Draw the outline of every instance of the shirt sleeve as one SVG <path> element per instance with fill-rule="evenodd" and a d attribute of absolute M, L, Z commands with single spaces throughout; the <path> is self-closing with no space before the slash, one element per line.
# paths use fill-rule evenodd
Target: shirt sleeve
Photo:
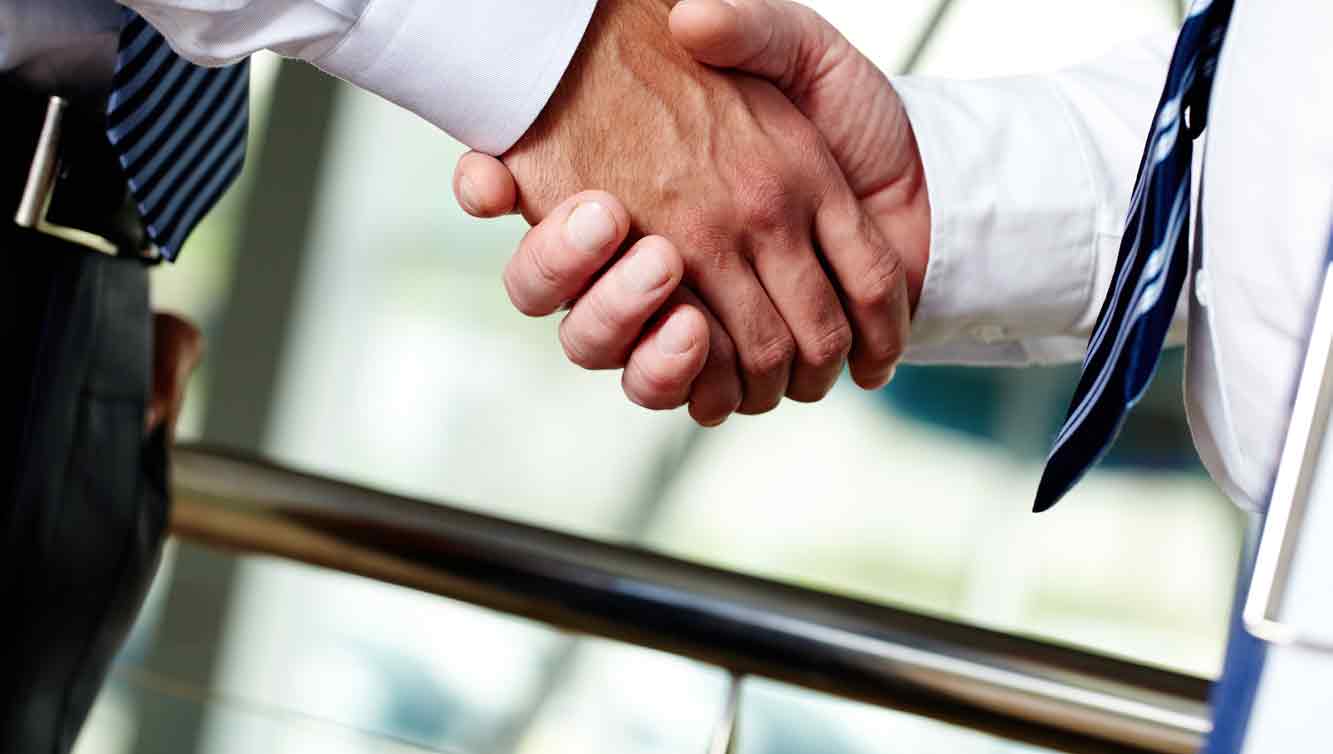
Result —
<path fill-rule="evenodd" d="M 123 13 L 116 4 L 105 0 L 0 0 L 0 73 L 13 76 L 39 91 L 72 95 L 82 92 L 104 92 L 112 77 Z"/>
<path fill-rule="evenodd" d="M 1141 152 L 1166 73 L 1173 39 L 1166 35 L 1126 47 L 1090 63 L 1054 74 L 971 81 L 955 81 L 908 76 L 892 81 L 903 100 L 921 151 L 932 214 L 930 259 L 906 357 L 913 362 L 1016 365 L 1080 360 L 1111 280 Z M 1182 340 L 1185 306 L 1179 307 L 1171 339 Z"/>
<path fill-rule="evenodd" d="M 158 27 L 178 52 L 198 63 L 214 66 L 231 62 L 263 49 L 311 62 L 323 70 L 407 108 L 476 150 L 498 155 L 514 144 L 537 118 L 557 86 L 586 29 L 597 0 L 121 0 Z"/>

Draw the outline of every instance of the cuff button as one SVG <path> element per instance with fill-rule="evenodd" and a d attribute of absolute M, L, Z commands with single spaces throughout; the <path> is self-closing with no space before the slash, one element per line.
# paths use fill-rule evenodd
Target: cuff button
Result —
<path fill-rule="evenodd" d="M 1208 307 L 1210 302 L 1210 289 L 1208 277 L 1204 268 L 1200 267 L 1194 272 L 1194 291 L 1196 299 L 1201 307 Z"/>
<path fill-rule="evenodd" d="M 987 323 L 976 325 L 972 328 L 972 335 L 977 341 L 988 344 L 998 343 L 1006 339 L 1008 334 L 1007 329 L 1000 325 Z"/>

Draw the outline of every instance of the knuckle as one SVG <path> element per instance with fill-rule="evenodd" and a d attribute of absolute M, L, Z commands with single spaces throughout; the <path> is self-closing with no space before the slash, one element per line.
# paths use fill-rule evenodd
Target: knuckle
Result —
<path fill-rule="evenodd" d="M 891 305 L 900 297 L 905 294 L 905 280 L 902 262 L 898 255 L 889 250 L 877 255 L 866 273 L 860 277 L 860 281 L 852 294 L 856 302 L 864 306 L 878 309 Z"/>
<path fill-rule="evenodd" d="M 811 345 L 805 357 L 807 362 L 812 366 L 822 370 L 833 367 L 838 367 L 844 362 L 852 347 L 853 341 L 853 335 L 849 323 L 842 321 L 816 339 Z"/>
<path fill-rule="evenodd" d="M 796 353 L 795 343 L 790 334 L 785 333 L 760 345 L 747 354 L 742 354 L 742 366 L 747 373 L 758 378 L 772 378 L 788 371 Z"/>
<path fill-rule="evenodd" d="M 782 176 L 778 171 L 761 167 L 751 172 L 741 183 L 741 189 L 738 196 L 739 218 L 746 230 L 760 234 L 773 234 L 783 232 L 792 222 L 795 201 L 793 193 Z"/>
<path fill-rule="evenodd" d="M 857 343 L 852 355 L 853 364 L 856 372 L 882 372 L 890 368 L 901 359 L 905 347 L 904 338 L 895 335 L 867 342 L 863 339 Z"/>
<path fill-rule="evenodd" d="M 702 265 L 707 270 L 725 270 L 731 268 L 735 263 L 739 227 L 741 223 L 739 206 L 727 199 L 715 206 L 697 209 L 684 221 L 682 237 L 687 242 L 682 249 L 687 269 L 693 266 L 691 262 Z"/>
<path fill-rule="evenodd" d="M 735 375 L 738 361 L 738 354 L 732 339 L 720 325 L 714 324 L 710 329 L 710 339 L 706 370 L 724 375 Z M 736 389 L 739 393 L 739 385 Z"/>
<path fill-rule="evenodd" d="M 770 201 L 754 196 L 746 199 L 742 216 L 742 221 L 747 229 L 757 234 L 771 234 L 783 231 L 790 221 L 790 214 L 787 208 L 787 201 L 781 197 L 777 197 Z"/>
<path fill-rule="evenodd" d="M 527 249 L 527 256 L 530 262 L 529 266 L 535 274 L 535 280 L 530 281 L 549 293 L 555 293 L 562 289 L 565 283 L 565 276 L 552 265 L 548 257 L 548 248 L 542 244 L 537 244 Z"/>
<path fill-rule="evenodd" d="M 604 295 L 599 290 L 595 289 L 581 299 L 580 313 L 588 316 L 579 318 L 590 320 L 582 328 L 584 342 L 597 349 L 604 350 L 616 341 L 618 333 L 625 328 Z"/>

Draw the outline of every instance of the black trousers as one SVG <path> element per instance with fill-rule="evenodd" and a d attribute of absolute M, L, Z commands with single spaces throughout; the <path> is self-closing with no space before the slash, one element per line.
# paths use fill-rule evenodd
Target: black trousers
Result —
<path fill-rule="evenodd" d="M 165 435 L 145 436 L 144 419 L 151 378 L 151 328 L 146 269 L 136 260 L 114 259 L 6 223 L 0 235 L 0 486 L 4 495 L 0 513 L 0 753 L 62 754 L 70 749 L 141 604 L 158 562 L 167 516 Z"/>

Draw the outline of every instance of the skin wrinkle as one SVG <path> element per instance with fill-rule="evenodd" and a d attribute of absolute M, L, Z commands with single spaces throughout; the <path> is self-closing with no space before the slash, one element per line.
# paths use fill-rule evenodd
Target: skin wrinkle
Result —
<path fill-rule="evenodd" d="M 827 77 L 842 63 L 852 57 L 849 44 L 839 36 L 830 41 L 821 24 L 804 17 L 798 23 L 814 29 L 813 36 L 820 37 L 820 47 L 824 48 L 820 55 L 811 49 L 810 40 L 812 34 L 797 32 L 800 38 L 795 53 L 780 80 L 782 89 L 788 92 L 794 102 L 803 103 L 808 92 L 821 88 Z M 796 87 L 794 82 L 803 82 L 803 86 Z"/>

